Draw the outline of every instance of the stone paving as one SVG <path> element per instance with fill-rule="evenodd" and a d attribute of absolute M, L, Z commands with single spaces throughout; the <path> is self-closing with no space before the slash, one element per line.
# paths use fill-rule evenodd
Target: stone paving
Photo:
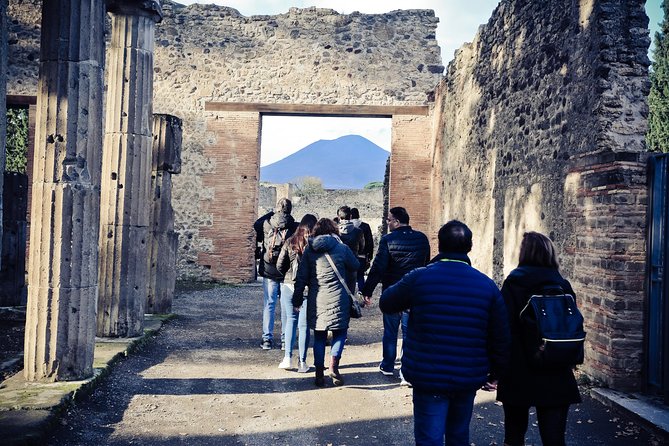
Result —
<path fill-rule="evenodd" d="M 138 351 L 118 362 L 89 395 L 66 409 L 56 430 L 49 436 L 48 445 L 120 444 L 313 445 L 407 445 L 413 443 L 411 389 L 400 386 L 398 377 L 383 377 L 377 369 L 380 352 L 381 317 L 377 306 L 366 309 L 363 319 L 352 322 L 348 345 L 342 358 L 345 387 L 317 389 L 313 385 L 313 376 L 277 369 L 282 354 L 279 350 L 263 351 L 258 348 L 262 290 L 258 284 L 236 287 L 226 286 L 180 293 L 175 297 L 174 310 L 178 317 L 164 325 L 159 334 Z M 568 445 L 653 445 L 661 443 L 626 415 L 613 412 L 587 396 L 588 390 L 583 388 L 584 402 L 569 413 Z M 502 409 L 494 402 L 494 394 L 479 391 L 472 421 L 471 445 L 502 445 L 503 431 Z M 527 445 L 540 445 L 536 427 L 532 427 L 527 437 Z"/>

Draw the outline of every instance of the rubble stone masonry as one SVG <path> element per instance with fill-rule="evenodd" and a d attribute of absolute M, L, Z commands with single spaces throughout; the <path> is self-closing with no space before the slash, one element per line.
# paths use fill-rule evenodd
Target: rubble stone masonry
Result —
<path fill-rule="evenodd" d="M 473 263 L 500 282 L 516 265 L 523 232 L 533 230 L 548 234 L 559 249 L 562 273 L 572 282 L 586 320 L 587 337 L 585 370 L 588 375 L 616 388 L 638 388 L 642 368 L 646 192 L 644 135 L 646 128 L 648 81 L 648 22 L 642 0 L 561 0 L 546 2 L 511 0 L 502 2 L 471 44 L 465 45 L 456 55 L 438 89 L 435 108 L 440 113 L 435 126 L 444 130 L 435 139 L 432 215 L 433 227 L 445 220 L 458 217 L 470 225 L 475 235 Z"/>

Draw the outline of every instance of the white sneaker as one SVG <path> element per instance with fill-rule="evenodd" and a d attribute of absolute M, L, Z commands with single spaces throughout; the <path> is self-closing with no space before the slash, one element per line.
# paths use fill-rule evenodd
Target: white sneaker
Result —
<path fill-rule="evenodd" d="M 288 369 L 292 368 L 292 358 L 286 357 L 284 357 L 284 358 L 278 366 L 278 368 L 283 369 Z"/>
<path fill-rule="evenodd" d="M 401 379 L 400 385 L 403 386 L 412 387 L 412 384 L 405 380 L 401 371 L 401 369 L 400 369 L 399 373 L 400 381 Z"/>
<path fill-rule="evenodd" d="M 306 373 L 308 372 L 310 368 L 306 363 L 307 362 L 299 361 L 298 367 L 297 370 L 298 373 Z"/>

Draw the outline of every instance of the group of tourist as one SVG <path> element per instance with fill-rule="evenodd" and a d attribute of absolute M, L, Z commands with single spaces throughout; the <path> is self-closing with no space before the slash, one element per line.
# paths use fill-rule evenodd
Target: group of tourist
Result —
<path fill-rule="evenodd" d="M 536 355 L 542 355 L 543 346 L 523 329 L 520 314 L 533 295 L 550 286 L 574 296 L 570 283 L 560 275 L 556 251 L 550 239 L 537 232 L 525 232 L 521 243 L 518 267 L 504 280 L 501 291 L 491 279 L 471 266 L 472 232 L 464 223 L 454 220 L 443 225 L 438 232 L 439 253 L 431 259 L 428 237 L 409 226 L 410 216 L 402 206 L 389 209 L 387 216 L 389 233 L 381 238 L 375 256 L 371 228 L 360 220 L 359 212 L 346 206 L 339 207 L 336 219 L 320 218 L 307 213 L 298 224 L 291 215 L 291 201 L 284 198 L 277 203 L 277 209 L 259 218 L 254 225 L 258 242 L 258 274 L 263 277 L 263 331 L 261 347 L 268 351 L 274 347 L 273 331 L 276 300 L 281 300 L 281 345 L 285 352 L 279 368 L 292 370 L 294 345 L 299 338 L 297 369 L 298 373 L 308 373 L 307 352 L 312 330 L 315 386 L 325 386 L 325 350 L 330 332 L 330 362 L 327 374 L 335 387 L 345 384 L 339 366 L 348 332 L 353 293 L 357 288 L 364 304 L 369 304 L 378 282 L 383 284 L 379 307 L 383 314 L 382 359 L 378 368 L 383 375 L 394 376 L 399 328 L 402 332 L 400 384 L 413 387 L 414 433 L 416 445 L 468 445 L 470 424 L 476 390 L 496 390 L 504 409 L 505 446 L 524 445 L 530 407 L 536 407 L 540 436 L 544 445 L 564 445 L 568 409 L 571 404 L 581 402 L 572 367 L 567 365 L 534 367 L 527 346 L 535 342 Z"/>

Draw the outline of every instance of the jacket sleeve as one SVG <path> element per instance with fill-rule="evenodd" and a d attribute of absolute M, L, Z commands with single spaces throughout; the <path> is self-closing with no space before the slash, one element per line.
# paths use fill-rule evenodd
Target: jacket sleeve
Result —
<path fill-rule="evenodd" d="M 301 307 L 304 300 L 304 290 L 308 284 L 309 278 L 311 275 L 311 266 L 312 262 L 310 249 L 306 249 L 298 266 L 296 275 L 294 291 L 292 299 L 292 305 L 295 307 Z"/>
<path fill-rule="evenodd" d="M 488 353 L 491 366 L 490 379 L 493 380 L 503 376 L 507 371 L 510 363 L 511 345 L 511 337 L 509 327 L 509 319 L 503 296 L 493 283 L 493 297 L 490 308 L 488 331 Z"/>
<path fill-rule="evenodd" d="M 387 270 L 390 257 L 387 240 L 384 236 L 379 243 L 379 247 L 366 281 L 363 287 L 362 294 L 365 296 L 371 296 L 371 295 L 378 284 L 381 280 L 383 273 Z"/>
<path fill-rule="evenodd" d="M 371 227 L 366 224 L 363 229 L 363 233 L 365 240 L 365 252 L 368 260 L 371 260 L 374 250 L 374 239 L 371 231 Z"/>
<path fill-rule="evenodd" d="M 383 291 L 379 303 L 379 307 L 383 313 L 390 314 L 408 310 L 411 305 L 411 298 L 415 280 L 417 274 L 417 270 L 413 270 L 405 275 L 401 280 Z"/>
<path fill-rule="evenodd" d="M 424 261 L 423 266 L 426 266 L 430 261 L 431 260 L 430 257 L 431 248 L 430 247 L 429 240 L 426 235 L 425 239 L 427 239 L 425 241 L 427 249 L 426 254 Z"/>
<path fill-rule="evenodd" d="M 346 283 L 350 291 L 355 294 L 355 290 L 357 277 L 357 272 L 360 264 L 357 258 L 353 253 L 348 247 L 344 245 L 346 247 L 345 251 Z"/>
<path fill-rule="evenodd" d="M 287 246 L 288 246 L 288 243 L 283 243 L 280 253 L 277 260 L 277 269 L 284 277 L 289 270 L 290 268 L 290 257 Z"/>

